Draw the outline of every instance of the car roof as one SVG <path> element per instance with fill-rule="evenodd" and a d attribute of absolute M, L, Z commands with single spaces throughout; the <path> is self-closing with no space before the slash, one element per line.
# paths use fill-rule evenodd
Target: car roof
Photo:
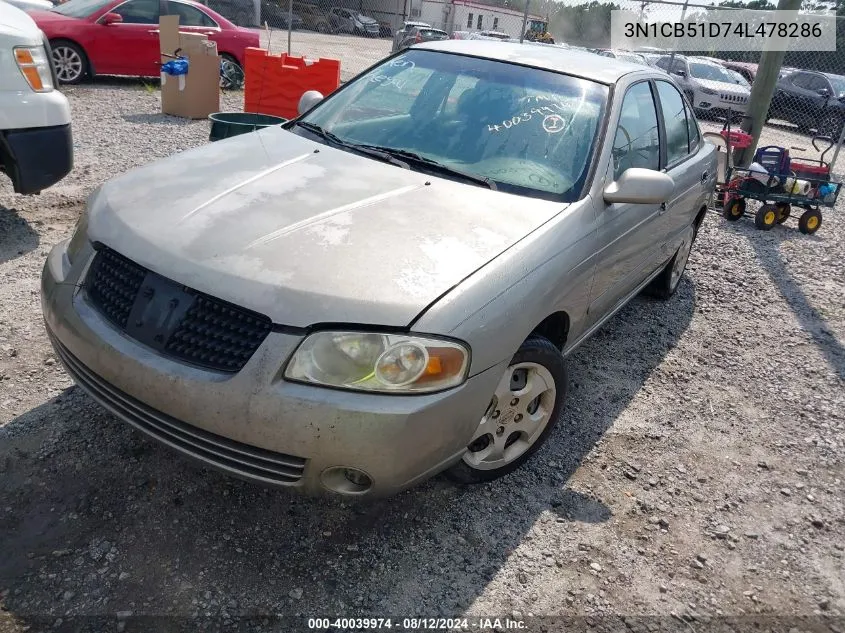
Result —
<path fill-rule="evenodd" d="M 831 73 L 820 73 L 822 74 L 826 77 L 831 78 L 841 79 L 845 79 L 845 76 L 837 74 Z"/>
<path fill-rule="evenodd" d="M 633 72 L 659 74 L 642 65 L 601 56 L 591 53 L 557 47 L 547 47 L 531 46 L 514 42 L 479 40 L 448 40 L 418 44 L 414 48 L 483 58 L 535 67 L 541 69 L 556 71 L 605 84 L 614 84 L 622 77 Z"/>

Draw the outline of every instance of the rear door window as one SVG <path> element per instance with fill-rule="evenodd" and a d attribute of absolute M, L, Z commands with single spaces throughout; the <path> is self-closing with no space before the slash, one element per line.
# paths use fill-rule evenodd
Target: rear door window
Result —
<path fill-rule="evenodd" d="M 689 125 L 687 119 L 685 102 L 680 92 L 671 84 L 666 81 L 657 81 L 656 84 L 663 116 L 666 135 L 665 143 L 667 154 L 667 166 L 670 166 L 684 159 L 689 153 Z"/>

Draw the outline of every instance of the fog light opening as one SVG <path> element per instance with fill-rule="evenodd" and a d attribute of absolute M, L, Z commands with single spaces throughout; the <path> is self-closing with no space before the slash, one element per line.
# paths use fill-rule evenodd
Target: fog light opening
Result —
<path fill-rule="evenodd" d="M 321 480 L 324 486 L 329 490 L 340 494 L 351 495 L 360 495 L 369 491 L 373 487 L 373 482 L 370 476 L 362 470 L 356 468 L 339 466 L 326 469 L 321 476 Z"/>

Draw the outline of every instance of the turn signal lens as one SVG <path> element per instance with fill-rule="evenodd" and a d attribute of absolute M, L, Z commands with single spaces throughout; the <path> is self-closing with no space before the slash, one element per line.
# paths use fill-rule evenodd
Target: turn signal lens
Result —
<path fill-rule="evenodd" d="M 15 60 L 22 74 L 33 91 L 40 92 L 47 92 L 53 90 L 52 76 L 50 70 L 49 61 L 43 46 L 37 47 L 18 47 L 14 49 Z"/>

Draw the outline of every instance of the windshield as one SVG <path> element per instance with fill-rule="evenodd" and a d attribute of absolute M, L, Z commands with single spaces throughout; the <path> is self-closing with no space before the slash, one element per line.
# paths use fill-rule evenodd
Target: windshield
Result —
<path fill-rule="evenodd" d="M 57 13 L 71 17 L 80 18 L 88 17 L 109 4 L 113 0 L 68 0 L 67 2 L 57 5 L 50 10 Z"/>
<path fill-rule="evenodd" d="M 827 75 L 828 80 L 829 80 L 836 95 L 842 95 L 845 91 L 845 77 L 838 76 L 834 75 Z"/>
<path fill-rule="evenodd" d="M 492 181 L 498 190 L 547 199 L 570 201 L 578 199 L 587 175 L 607 97 L 608 87 L 566 75 L 496 61 L 430 51 L 412 49 L 361 75 L 299 120 L 321 127 L 345 142 L 412 152 L 441 165 Z M 293 132 L 319 138 L 296 126 Z"/>
<path fill-rule="evenodd" d="M 725 68 L 714 64 L 695 62 L 690 62 L 689 65 L 691 76 L 695 78 L 715 81 L 720 82 L 735 83 L 734 79 L 730 75 Z"/>
<path fill-rule="evenodd" d="M 616 57 L 619 59 L 642 65 L 646 64 L 644 58 L 638 55 L 629 53 L 616 53 Z"/>
<path fill-rule="evenodd" d="M 751 85 L 745 77 L 741 74 L 739 72 L 728 69 L 727 71 L 736 83 L 745 87 L 750 87 Z"/>

